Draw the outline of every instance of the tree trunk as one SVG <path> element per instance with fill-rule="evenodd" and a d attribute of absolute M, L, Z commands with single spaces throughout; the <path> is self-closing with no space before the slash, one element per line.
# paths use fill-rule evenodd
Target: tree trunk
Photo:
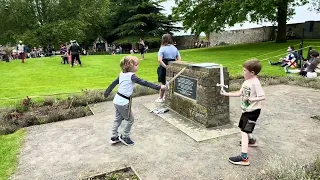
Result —
<path fill-rule="evenodd" d="M 278 4 L 277 11 L 277 20 L 278 26 L 276 39 L 276 43 L 285 43 L 287 41 L 286 38 L 286 30 L 287 16 L 288 6 L 288 2 L 289 1 L 285 0 L 283 2 Z"/>

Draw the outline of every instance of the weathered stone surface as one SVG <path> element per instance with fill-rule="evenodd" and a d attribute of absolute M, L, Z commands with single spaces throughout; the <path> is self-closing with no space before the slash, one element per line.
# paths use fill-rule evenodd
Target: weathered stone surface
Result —
<path fill-rule="evenodd" d="M 220 83 L 220 70 L 219 66 L 206 68 L 207 67 L 194 67 L 189 64 L 172 62 L 169 65 L 167 72 L 167 78 L 168 82 L 171 79 L 185 67 L 188 68 L 180 75 L 190 78 L 197 79 L 196 99 L 191 99 L 175 92 L 174 91 L 174 83 L 170 84 L 170 89 L 166 93 L 166 102 L 169 107 L 177 112 L 183 116 L 200 123 L 207 127 L 213 127 L 227 124 L 230 122 L 229 113 L 229 98 L 224 96 L 220 95 L 221 88 L 217 86 L 217 83 Z M 228 85 L 229 83 L 229 74 L 226 67 L 224 70 L 224 74 L 225 84 Z"/>

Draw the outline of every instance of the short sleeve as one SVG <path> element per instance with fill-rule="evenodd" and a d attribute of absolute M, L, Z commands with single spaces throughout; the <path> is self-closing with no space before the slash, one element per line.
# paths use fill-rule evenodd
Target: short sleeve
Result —
<path fill-rule="evenodd" d="M 256 93 L 257 97 L 260 97 L 265 95 L 264 91 L 260 83 L 258 82 L 254 84 L 254 86 Z"/>
<path fill-rule="evenodd" d="M 158 57 L 164 57 L 164 48 L 162 46 L 159 50 L 158 55 Z"/>

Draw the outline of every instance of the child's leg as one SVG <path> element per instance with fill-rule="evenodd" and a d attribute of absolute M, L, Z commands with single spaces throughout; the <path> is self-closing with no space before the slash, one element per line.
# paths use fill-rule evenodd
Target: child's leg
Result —
<path fill-rule="evenodd" d="M 232 163 L 238 165 L 250 165 L 248 157 L 249 136 L 253 136 L 251 135 L 253 131 L 257 120 L 260 114 L 260 109 L 259 109 L 252 112 L 247 112 L 243 113 L 240 119 L 238 127 L 241 129 L 241 137 L 242 135 L 241 144 L 241 154 L 237 156 L 230 157 L 229 160 Z"/>
<path fill-rule="evenodd" d="M 118 110 L 120 114 L 126 122 L 122 135 L 119 138 L 120 141 L 126 145 L 132 145 L 135 143 L 130 139 L 129 135 L 130 136 L 131 129 L 134 121 L 134 118 L 132 112 L 131 113 L 130 109 L 129 104 L 128 104 L 124 106 L 120 106 L 119 105 Z M 130 110 L 130 114 L 129 113 Z"/>
<path fill-rule="evenodd" d="M 112 130 L 112 135 L 113 137 L 117 137 L 118 135 L 118 129 L 122 122 L 124 118 L 123 117 L 120 112 L 122 108 L 123 107 L 115 104 L 114 107 L 115 105 L 115 115 L 114 124 Z"/>
<path fill-rule="evenodd" d="M 160 90 L 160 93 L 159 98 L 162 99 L 163 99 L 165 92 L 164 90 Z M 164 85 L 165 85 L 165 83 L 161 83 Z"/>
<path fill-rule="evenodd" d="M 157 70 L 158 78 L 158 82 L 161 82 L 162 85 L 166 85 L 166 70 L 167 69 L 163 68 L 160 64 Z M 163 103 L 164 101 L 163 97 L 164 98 L 165 91 L 161 90 L 159 92 L 159 97 L 156 101 L 156 102 Z"/>
<path fill-rule="evenodd" d="M 124 120 L 127 121 L 125 128 L 124 126 L 123 136 L 125 137 L 129 137 L 130 135 L 131 129 L 134 122 L 134 118 L 132 112 L 130 112 L 130 114 L 127 119 Z"/>
<path fill-rule="evenodd" d="M 248 154 L 248 148 L 249 138 L 247 133 L 245 132 L 241 132 L 242 140 L 241 147 L 242 151 L 241 149 L 241 155 L 243 158 L 247 158 L 248 157 L 247 152 Z"/>

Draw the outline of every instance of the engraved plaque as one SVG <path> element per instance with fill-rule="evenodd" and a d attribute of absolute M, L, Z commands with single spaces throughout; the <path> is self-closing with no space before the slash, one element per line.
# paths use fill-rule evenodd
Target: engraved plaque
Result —
<path fill-rule="evenodd" d="M 174 92 L 186 97 L 196 100 L 197 82 L 197 80 L 193 78 L 191 78 L 184 76 L 180 75 L 175 79 L 174 86 Z"/>

